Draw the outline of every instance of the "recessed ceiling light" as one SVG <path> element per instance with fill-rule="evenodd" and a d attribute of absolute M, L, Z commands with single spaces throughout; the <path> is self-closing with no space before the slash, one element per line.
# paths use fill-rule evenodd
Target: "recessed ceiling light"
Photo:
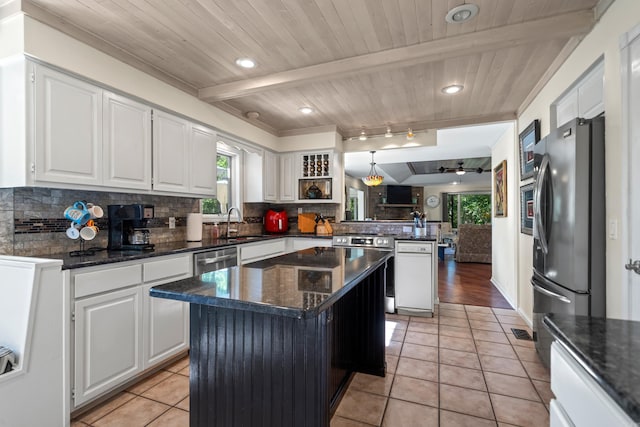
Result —
<path fill-rule="evenodd" d="M 459 92 L 465 87 L 462 85 L 452 85 L 442 88 L 442 92 L 446 94 L 454 94 Z"/>
<path fill-rule="evenodd" d="M 306 106 L 299 108 L 299 111 L 304 114 L 310 114 L 314 111 L 313 108 Z"/>
<path fill-rule="evenodd" d="M 238 66 L 245 68 L 254 68 L 256 64 L 254 60 L 250 58 L 239 58 L 235 61 Z"/>
<path fill-rule="evenodd" d="M 454 24 L 462 23 L 467 21 L 476 16 L 479 9 L 477 5 L 473 4 L 464 4 L 453 8 L 449 11 L 445 17 L 446 22 Z"/>

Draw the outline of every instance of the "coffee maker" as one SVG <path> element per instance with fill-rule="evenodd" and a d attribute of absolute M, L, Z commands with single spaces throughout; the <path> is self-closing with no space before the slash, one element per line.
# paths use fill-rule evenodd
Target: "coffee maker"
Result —
<path fill-rule="evenodd" d="M 129 250 L 150 251 L 154 251 L 154 245 L 150 243 L 150 233 L 147 227 L 148 221 L 154 217 L 154 205 L 133 204 L 131 205 L 108 205 L 109 232 L 108 237 L 108 250 Z"/>

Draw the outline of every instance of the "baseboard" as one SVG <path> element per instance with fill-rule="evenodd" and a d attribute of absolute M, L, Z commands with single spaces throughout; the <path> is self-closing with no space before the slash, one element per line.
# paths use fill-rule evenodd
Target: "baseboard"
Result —
<path fill-rule="evenodd" d="M 516 310 L 520 316 L 531 329 L 533 329 L 533 326 L 532 319 L 530 319 L 520 308 Z"/>
<path fill-rule="evenodd" d="M 492 277 L 490 280 L 494 287 L 498 290 L 511 306 L 527 324 L 532 329 L 532 321 L 520 308 L 516 308 L 516 304 L 512 300 L 505 292 L 498 282 Z"/>
<path fill-rule="evenodd" d="M 503 288 L 494 278 L 495 277 L 491 277 L 490 281 L 494 287 L 498 290 L 513 309 L 516 310 L 517 305 L 513 303 L 515 302 L 507 294 Z"/>

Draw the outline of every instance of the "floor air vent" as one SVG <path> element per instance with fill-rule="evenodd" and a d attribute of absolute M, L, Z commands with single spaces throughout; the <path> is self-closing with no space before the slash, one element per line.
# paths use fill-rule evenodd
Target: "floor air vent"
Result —
<path fill-rule="evenodd" d="M 517 339 L 522 340 L 532 340 L 531 336 L 529 335 L 528 331 L 522 329 L 512 328 L 511 329 L 511 330 Z"/>

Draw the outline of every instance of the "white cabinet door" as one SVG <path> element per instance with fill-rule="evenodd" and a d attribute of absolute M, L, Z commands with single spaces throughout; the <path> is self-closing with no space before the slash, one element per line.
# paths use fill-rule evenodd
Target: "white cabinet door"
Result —
<path fill-rule="evenodd" d="M 269 151 L 265 151 L 263 161 L 263 181 L 264 189 L 263 191 L 264 201 L 277 201 L 278 197 L 278 187 L 277 189 L 278 181 L 278 159 L 276 154 Z"/>
<path fill-rule="evenodd" d="M 144 307 L 143 311 L 144 319 L 144 334 L 145 340 L 143 348 L 144 369 L 150 367 L 159 362 L 188 348 L 189 342 L 189 304 L 185 302 L 153 297 L 149 296 L 150 288 L 161 283 L 143 285 L 143 293 Z"/>
<path fill-rule="evenodd" d="M 586 76 L 583 83 L 578 88 L 578 117 L 586 118 L 587 119 L 595 117 L 604 111 L 604 63 L 601 62 Z"/>
<path fill-rule="evenodd" d="M 74 405 L 77 406 L 120 384 L 127 379 L 132 377 L 142 370 L 142 360 L 140 348 L 142 321 L 142 292 L 140 286 L 133 287 L 75 301 L 74 311 L 75 315 L 75 379 L 74 383 L 75 393 Z"/>
<path fill-rule="evenodd" d="M 41 66 L 36 66 L 35 110 L 35 181 L 43 182 L 69 183 L 83 185 L 100 185 L 102 180 L 101 151 L 102 104 L 101 97 L 103 92 L 100 88 L 58 72 Z"/>
<path fill-rule="evenodd" d="M 295 153 L 280 154 L 280 186 L 279 201 L 295 201 L 295 182 L 296 184 L 295 176 L 296 168 L 295 164 L 296 157 Z"/>
<path fill-rule="evenodd" d="M 216 148 L 217 134 L 213 130 L 200 126 L 192 124 L 190 132 L 191 139 L 190 143 L 191 163 L 189 168 L 190 174 L 190 190 L 193 193 L 215 197 L 217 186 L 216 168 L 217 152 Z"/>
<path fill-rule="evenodd" d="M 104 92 L 103 99 L 103 149 L 104 185 L 113 187 L 151 190 L 151 111 L 150 107 L 110 92 Z"/>
<path fill-rule="evenodd" d="M 276 240 L 257 243 L 240 245 L 238 249 L 240 254 L 239 257 L 242 265 L 247 263 L 269 258 L 284 254 L 286 251 L 286 243 L 285 239 L 278 239 Z"/>
<path fill-rule="evenodd" d="M 155 109 L 153 120 L 153 190 L 187 193 L 190 191 L 188 178 L 189 172 L 189 122 L 183 119 Z"/>
<path fill-rule="evenodd" d="M 186 278 L 192 277 L 192 254 L 181 254 L 183 255 L 160 257 L 154 261 L 144 262 L 143 267 L 143 314 L 144 318 L 143 325 L 143 357 L 144 365 L 142 369 L 146 369 L 188 348 L 189 340 L 189 304 L 185 302 L 153 297 L 149 295 L 150 288 L 161 284 Z"/>
<path fill-rule="evenodd" d="M 263 202 L 263 154 L 247 152 L 243 157 L 244 190 L 244 202 Z"/>

